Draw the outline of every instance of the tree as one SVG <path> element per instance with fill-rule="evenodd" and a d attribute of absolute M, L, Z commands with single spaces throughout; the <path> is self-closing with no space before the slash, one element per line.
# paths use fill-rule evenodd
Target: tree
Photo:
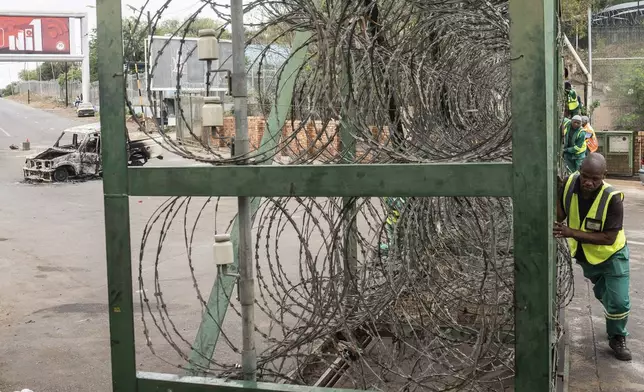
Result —
<path fill-rule="evenodd" d="M 271 44 L 290 45 L 294 36 L 294 31 L 288 31 L 288 24 L 281 22 L 276 23 L 268 22 L 265 27 L 258 29 L 252 29 L 246 30 L 246 39 L 251 41 L 252 43 L 263 44 Z"/>
<path fill-rule="evenodd" d="M 198 37 L 199 30 L 206 29 L 213 29 L 219 32 L 221 32 L 220 39 L 230 39 L 231 35 L 227 30 L 223 28 L 224 22 L 205 17 L 198 17 L 193 20 L 186 18 L 185 20 L 181 21 L 177 19 L 169 19 L 161 21 L 156 27 L 154 33 L 156 35 L 174 35 L 176 37 L 183 37 L 185 32 L 185 37 Z"/>
<path fill-rule="evenodd" d="M 18 82 L 13 82 L 5 87 L 1 92 L 3 97 L 4 96 L 10 96 L 19 92 Z"/>
<path fill-rule="evenodd" d="M 28 69 L 24 69 L 19 72 L 19 78 L 24 81 L 34 80 L 38 80 L 39 79 L 38 75 L 38 71 L 37 69 L 33 70 Z"/>
<path fill-rule="evenodd" d="M 98 54 L 96 34 L 96 29 L 93 29 L 90 36 L 90 40 L 89 44 L 90 50 L 90 79 L 93 83 L 93 81 L 98 81 Z"/>
<path fill-rule="evenodd" d="M 624 72 L 624 77 L 619 81 L 613 94 L 614 98 L 618 101 L 620 106 L 628 109 L 624 115 L 620 116 L 617 120 L 617 124 L 620 128 L 632 130 L 642 130 L 642 124 L 644 120 L 644 66 L 633 66 L 629 71 Z"/>
<path fill-rule="evenodd" d="M 78 81 L 78 82 L 82 81 L 82 71 L 79 67 L 75 66 L 73 67 L 69 67 L 67 75 L 67 82 Z M 58 76 L 58 82 L 61 87 L 65 87 L 65 74 L 64 72 Z"/>
<path fill-rule="evenodd" d="M 122 23 L 123 33 L 124 59 L 127 62 L 145 62 L 145 41 L 149 33 L 147 23 L 134 17 L 124 18 Z"/>
<path fill-rule="evenodd" d="M 631 0 L 561 0 L 561 18 L 564 32 L 569 38 L 577 34 L 578 34 L 580 38 L 585 37 L 587 33 L 587 11 L 590 6 L 593 12 L 599 11 L 607 7 L 633 1 Z"/>

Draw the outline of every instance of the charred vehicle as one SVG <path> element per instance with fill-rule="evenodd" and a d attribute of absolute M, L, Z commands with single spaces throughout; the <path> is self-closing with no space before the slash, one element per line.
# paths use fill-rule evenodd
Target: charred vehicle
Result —
<path fill-rule="evenodd" d="M 24 179 L 51 182 L 63 182 L 73 178 L 89 177 L 102 175 L 101 144 L 100 124 L 89 124 L 70 128 L 64 131 L 52 147 L 34 156 L 27 158 L 23 169 Z M 129 165 L 136 166 L 144 165 L 149 159 L 156 158 L 162 159 L 160 144 L 161 140 L 156 140 L 142 132 L 132 136 L 128 135 L 128 145 Z"/>

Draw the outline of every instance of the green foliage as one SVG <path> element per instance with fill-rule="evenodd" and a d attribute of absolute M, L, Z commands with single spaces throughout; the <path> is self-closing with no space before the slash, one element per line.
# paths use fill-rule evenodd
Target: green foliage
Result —
<path fill-rule="evenodd" d="M 644 66 L 639 65 L 631 67 L 629 72 L 624 74 L 624 77 L 619 80 L 615 87 L 614 96 L 622 107 L 626 108 L 626 113 L 617 118 L 617 126 L 623 129 L 632 130 L 641 130 L 644 119 Z"/>
<path fill-rule="evenodd" d="M 134 17 L 129 17 L 124 19 L 122 23 L 123 34 L 124 56 L 124 62 L 145 62 L 145 40 L 149 33 L 147 23 Z"/>
<path fill-rule="evenodd" d="M 294 36 L 294 32 L 289 30 L 287 24 L 278 22 L 276 23 L 266 23 L 266 27 L 259 29 L 246 29 L 246 39 L 251 41 L 252 43 L 263 44 L 274 44 L 288 45 L 291 43 Z"/>
<path fill-rule="evenodd" d="M 78 67 L 69 67 L 67 75 L 67 78 L 68 82 L 77 81 L 79 82 L 82 81 L 82 70 Z M 65 74 L 64 72 L 58 76 L 58 82 L 61 87 L 65 86 Z"/>
<path fill-rule="evenodd" d="M 591 103 L 590 107 L 586 106 L 583 106 L 581 110 L 581 114 L 587 116 L 592 116 L 593 113 L 596 108 L 600 106 L 600 102 L 599 100 L 595 100 Z"/>
<path fill-rule="evenodd" d="M 90 40 L 89 44 L 90 50 L 90 81 L 98 81 L 98 61 L 97 46 L 96 33 L 97 35 L 96 29 L 93 29 L 90 35 Z"/>
<path fill-rule="evenodd" d="M 595 12 L 610 6 L 626 3 L 633 0 L 561 0 L 561 19 L 564 32 L 570 39 L 576 34 L 581 38 L 586 37 L 587 33 L 587 11 L 589 7 Z"/>
<path fill-rule="evenodd" d="M 9 96 L 19 93 L 18 82 L 13 82 L 5 87 L 5 88 L 1 90 L 3 96 Z"/>
<path fill-rule="evenodd" d="M 185 37 L 197 37 L 199 30 L 206 29 L 214 29 L 221 33 L 220 39 L 230 39 L 231 37 L 230 33 L 223 28 L 224 22 L 205 17 L 200 17 L 191 21 L 187 18 L 183 20 L 175 19 L 170 19 L 164 20 L 158 23 L 153 34 L 156 35 L 175 35 L 175 37 L 183 37 L 185 32 Z"/>
<path fill-rule="evenodd" d="M 25 81 L 34 80 L 38 80 L 38 71 L 37 69 L 33 70 L 28 69 L 24 69 L 20 71 L 18 75 L 21 80 Z"/>

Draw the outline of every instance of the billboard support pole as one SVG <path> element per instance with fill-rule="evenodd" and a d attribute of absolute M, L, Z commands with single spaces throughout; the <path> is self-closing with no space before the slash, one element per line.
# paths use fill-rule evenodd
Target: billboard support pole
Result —
<path fill-rule="evenodd" d="M 82 52 L 83 56 L 82 67 L 82 102 L 90 102 L 90 48 L 89 44 L 90 38 L 89 23 L 88 18 L 86 13 L 85 15 L 81 20 L 81 32 Z"/>

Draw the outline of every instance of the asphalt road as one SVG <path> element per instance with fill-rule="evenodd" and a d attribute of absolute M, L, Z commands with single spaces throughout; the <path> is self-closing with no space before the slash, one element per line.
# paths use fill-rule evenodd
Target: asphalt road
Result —
<path fill-rule="evenodd" d="M 0 359 L 0 392 L 29 388 L 36 392 L 47 391 L 64 392 L 68 391 L 99 392 L 111 390 L 107 301 L 103 196 L 101 180 L 62 184 L 28 184 L 22 182 L 22 166 L 27 155 L 52 145 L 62 130 L 78 122 L 0 98 L 0 246 Z M 179 331 L 191 342 L 199 324 L 201 313 L 185 257 L 183 227 L 178 226 L 170 231 L 159 271 L 165 301 Z M 152 356 L 142 333 L 140 305 L 135 315 L 137 327 L 137 360 L 140 370 L 181 373 L 175 366 L 183 362 L 159 334 L 148 316 L 148 327 L 156 353 L 170 363 Z M 210 246 L 214 221 L 207 212 L 195 239 L 193 260 L 201 290 L 207 299 L 215 275 Z M 133 282 L 137 278 L 139 245 L 145 223 L 164 198 L 139 198 L 131 200 L 131 224 L 133 259 Z M 227 224 L 235 212 L 235 199 L 224 199 L 220 207 L 221 225 Z M 142 268 L 147 288 L 145 293 L 153 293 L 154 258 Z M 19 144 L 28 138 L 33 146 L 30 152 L 8 150 L 10 144 Z M 191 165 L 176 156 L 150 164 Z M 234 341 L 239 334 L 235 319 L 231 317 L 230 335 Z M 223 350 L 221 359 L 234 363 L 240 359 Z M 158 236 L 153 234 L 149 251 L 155 250 Z M 187 344 L 182 342 L 179 347 L 187 353 Z M 139 297 L 135 293 L 135 304 L 140 304 Z"/>
<path fill-rule="evenodd" d="M 111 390 L 103 195 L 102 182 L 98 180 L 60 184 L 29 184 L 22 181 L 22 166 L 26 156 L 52 145 L 62 130 L 77 123 L 75 119 L 67 119 L 0 98 L 0 284 L 0 392 L 8 392 L 28 388 L 36 392 L 106 392 Z M 130 207 L 137 364 L 137 370 L 183 374 L 177 365 L 186 365 L 179 353 L 187 353 L 201 321 L 202 309 L 188 263 L 183 223 L 177 222 L 168 230 L 162 253 L 155 269 L 155 257 L 162 220 L 152 230 L 143 261 L 139 267 L 141 240 L 147 221 L 165 198 L 138 198 L 130 198 Z M 216 275 L 216 269 L 212 260 L 212 234 L 216 225 L 218 232 L 224 232 L 236 212 L 236 199 L 220 199 L 216 223 L 212 203 L 204 212 L 195 233 L 191 255 L 195 278 L 202 297 L 207 299 Z M 300 271 L 298 261 L 301 250 L 294 231 L 287 228 L 282 235 L 290 240 L 280 242 L 279 256 L 283 271 L 296 281 Z M 223 328 L 227 339 L 236 347 L 241 347 L 240 317 L 229 309 Z M 241 363 L 240 355 L 223 343 L 217 346 L 216 361 L 227 365 Z M 190 161 L 166 154 L 163 161 L 151 161 L 147 165 L 196 165 Z M 191 226 L 205 199 L 193 197 L 187 223 Z M 256 325 L 265 332 L 274 327 L 262 313 L 256 311 Z M 9 144 L 19 144 L 29 137 L 33 151 L 10 151 Z M 155 291 L 161 292 L 173 325 L 166 314 L 157 310 Z M 146 309 L 141 311 L 141 295 L 148 295 L 156 323 Z M 322 244 L 314 232 L 309 244 L 315 256 Z M 167 329 L 174 338 L 175 348 L 165 340 L 158 329 Z M 266 260 L 260 257 L 259 262 L 267 275 L 269 268 Z M 144 289 L 140 290 L 138 282 L 139 268 L 142 272 Z M 159 290 L 154 289 L 155 273 L 158 273 Z M 142 315 L 150 332 L 145 336 Z M 275 246 L 262 243 L 262 250 Z M 154 354 L 147 345 L 149 337 Z"/>
<path fill-rule="evenodd" d="M 10 144 L 14 144 L 18 145 L 28 139 L 31 143 L 33 148 L 50 145 L 55 141 L 61 130 L 75 123 L 73 120 L 61 117 L 54 114 L 31 108 L 6 99 L 0 99 L 0 144 L 2 151 Z"/>

